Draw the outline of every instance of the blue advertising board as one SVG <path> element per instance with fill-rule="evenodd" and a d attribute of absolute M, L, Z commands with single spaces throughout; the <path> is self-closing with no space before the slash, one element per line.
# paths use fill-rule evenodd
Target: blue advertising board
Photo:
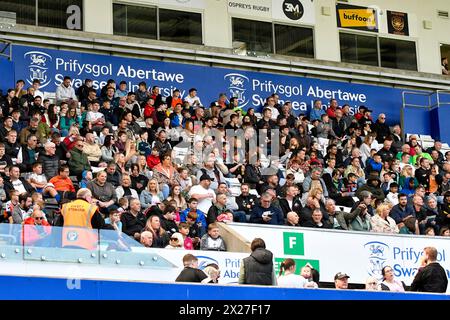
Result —
<path fill-rule="evenodd" d="M 13 52 L 13 59 L 15 63 L 15 79 L 25 79 L 27 84 L 31 84 L 33 79 L 38 78 L 42 84 L 40 90 L 54 92 L 65 76 L 71 76 L 75 88 L 80 86 L 86 78 L 94 79 L 94 88 L 98 89 L 104 85 L 108 79 L 113 79 L 117 82 L 124 80 L 128 83 L 128 90 L 136 90 L 139 82 L 144 81 L 150 86 L 156 85 L 160 87 L 163 96 L 168 96 L 176 88 L 180 89 L 182 97 L 186 96 L 190 88 L 196 88 L 203 105 L 208 106 L 218 98 L 219 93 L 226 93 L 229 97 L 234 96 L 238 97 L 240 106 L 246 109 L 253 107 L 259 111 L 266 97 L 275 92 L 279 95 L 281 101 L 291 101 L 295 114 L 308 113 L 316 99 L 321 99 L 324 105 L 328 105 L 330 98 L 338 99 L 339 105 L 350 104 L 352 114 L 362 105 L 368 106 L 373 109 L 375 114 L 386 113 L 390 123 L 399 123 L 402 100 L 401 89 L 344 82 L 320 80 L 309 78 L 223 68 L 202 66 L 114 56 L 98 54 L 93 54 L 15 45 Z"/>
<path fill-rule="evenodd" d="M 2 94 L 6 95 L 8 89 L 13 88 L 15 84 L 14 71 L 14 63 L 5 58 L 0 58 L 0 69 L 1 73 L 0 80 L 0 90 Z"/>

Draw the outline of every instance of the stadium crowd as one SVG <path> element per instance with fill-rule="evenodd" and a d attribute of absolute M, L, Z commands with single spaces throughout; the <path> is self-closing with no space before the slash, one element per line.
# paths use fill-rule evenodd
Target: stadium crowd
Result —
<path fill-rule="evenodd" d="M 333 98 L 327 107 L 317 100 L 309 114 L 294 115 L 290 101 L 281 104 L 276 92 L 267 98 L 260 115 L 253 107 L 245 111 L 240 108 L 238 98 L 221 95 L 205 107 L 201 100 L 201 94 L 193 87 L 183 99 L 177 89 L 168 97 L 161 96 L 158 86 L 148 87 L 143 81 L 136 92 L 129 92 L 125 80 L 118 83 L 111 79 L 97 92 L 88 78 L 76 91 L 71 85 L 71 77 L 65 77 L 63 83 L 57 88 L 54 101 L 46 100 L 38 79 L 29 88 L 22 79 L 0 99 L 1 124 L 0 131 L 0 195 L 3 206 L 2 222 L 19 224 L 64 226 L 62 205 L 80 198 L 94 204 L 96 213 L 88 225 L 92 228 L 116 229 L 134 238 L 145 246 L 213 250 L 227 250 L 216 223 L 231 221 L 250 223 L 376 232 L 450 236 L 450 152 L 443 153 L 440 140 L 425 151 L 414 134 L 406 142 L 400 125 L 389 126 L 385 114 L 375 115 L 367 106 L 360 106 L 358 113 L 352 114 L 349 105 L 340 106 Z"/>

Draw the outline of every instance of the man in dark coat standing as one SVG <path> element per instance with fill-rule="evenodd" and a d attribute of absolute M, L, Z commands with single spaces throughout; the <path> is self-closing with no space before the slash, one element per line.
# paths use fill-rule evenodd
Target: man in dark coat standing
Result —
<path fill-rule="evenodd" d="M 447 275 L 445 270 L 437 261 L 437 249 L 433 247 L 425 247 L 423 253 L 423 262 L 425 265 L 425 267 L 419 269 L 411 285 L 411 291 L 428 292 L 441 293 L 445 293 L 447 289 L 448 282 Z"/>
<path fill-rule="evenodd" d="M 273 253 L 266 249 L 264 240 L 260 238 L 255 238 L 251 244 L 251 248 L 252 252 L 248 258 L 244 258 L 240 266 L 239 284 L 266 285 L 276 285 L 276 278 L 273 263 Z"/>

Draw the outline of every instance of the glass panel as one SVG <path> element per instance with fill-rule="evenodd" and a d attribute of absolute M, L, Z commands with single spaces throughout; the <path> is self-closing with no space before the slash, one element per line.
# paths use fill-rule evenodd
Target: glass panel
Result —
<path fill-rule="evenodd" d="M 74 20 L 75 19 L 68 19 L 75 15 L 79 16 L 80 23 L 78 27 L 70 27 L 70 29 L 74 29 L 81 30 L 83 25 L 82 22 L 83 11 L 82 4 L 82 0 L 38 0 L 38 25 L 40 26 L 66 29 L 69 28 L 68 23 L 69 22 L 71 26 Z M 81 11 L 69 11 L 69 13 L 66 12 L 69 6 L 76 5 Z"/>
<path fill-rule="evenodd" d="M 113 34 L 120 35 L 143 38 L 156 39 L 157 35 L 156 8 L 154 7 L 147 7 L 127 5 L 117 4 L 113 4 Z"/>
<path fill-rule="evenodd" d="M 377 45 L 377 38 L 374 36 L 369 36 L 353 34 L 345 33 L 340 33 L 340 41 L 341 61 L 343 62 L 359 64 L 374 66 L 378 66 Z"/>
<path fill-rule="evenodd" d="M 232 20 L 233 38 L 233 42 L 237 41 L 246 43 L 247 52 L 262 53 L 273 53 L 272 26 L 272 24 L 267 22 L 261 22 L 257 21 L 234 18 Z"/>
<path fill-rule="evenodd" d="M 165 9 L 159 9 L 160 38 L 160 40 L 169 41 L 180 42 L 194 44 L 202 44 L 202 18 L 200 13 L 185 12 Z"/>
<path fill-rule="evenodd" d="M 156 7 L 127 6 L 126 7 L 127 31 L 127 35 L 133 37 L 156 39 L 157 37 L 157 30 Z"/>
<path fill-rule="evenodd" d="M 36 0 L 0 0 L 0 11 L 15 12 L 16 14 L 16 22 L 19 24 L 36 25 Z"/>
<path fill-rule="evenodd" d="M 412 70 L 417 71 L 417 66 L 416 47 L 415 42 L 395 39 L 380 38 L 380 43 L 381 65 L 383 67 L 399 69 Z"/>
<path fill-rule="evenodd" d="M 304 57 L 310 58 L 314 58 L 313 29 L 309 28 L 296 27 L 292 26 L 280 25 L 275 25 L 276 54 L 280 54 Z"/>
<path fill-rule="evenodd" d="M 156 268 L 172 268 L 177 267 L 157 253 L 153 249 L 144 247 L 143 245 L 124 233 L 111 230 L 100 230 L 100 264 L 113 265 L 125 267 Z"/>
<path fill-rule="evenodd" d="M 22 235 L 22 225 L 18 224 L 0 223 L 0 261 L 17 260 L 23 260 Z"/>
<path fill-rule="evenodd" d="M 29 225 L 23 225 L 24 260 L 32 260 L 58 262 L 68 262 L 88 264 L 99 264 L 98 249 L 98 230 L 92 229 L 72 227 L 60 227 Z"/>
<path fill-rule="evenodd" d="M 126 16 L 127 5 L 118 4 L 113 4 L 113 34 L 118 35 L 127 35 Z"/>

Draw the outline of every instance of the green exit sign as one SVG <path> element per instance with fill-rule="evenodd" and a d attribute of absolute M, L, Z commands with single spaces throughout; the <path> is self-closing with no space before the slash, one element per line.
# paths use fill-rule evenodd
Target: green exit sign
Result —
<path fill-rule="evenodd" d="M 303 233 L 291 232 L 283 232 L 283 236 L 284 252 L 285 255 L 304 255 L 304 238 Z"/>

